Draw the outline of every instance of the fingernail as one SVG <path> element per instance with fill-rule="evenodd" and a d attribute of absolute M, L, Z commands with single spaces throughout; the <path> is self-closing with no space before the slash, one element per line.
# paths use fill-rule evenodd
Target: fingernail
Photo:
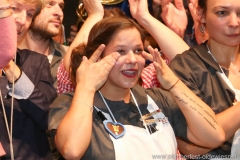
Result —
<path fill-rule="evenodd" d="M 101 48 L 103 50 L 105 47 L 104 43 L 103 45 L 102 43 L 100 46 L 100 50 Z"/>

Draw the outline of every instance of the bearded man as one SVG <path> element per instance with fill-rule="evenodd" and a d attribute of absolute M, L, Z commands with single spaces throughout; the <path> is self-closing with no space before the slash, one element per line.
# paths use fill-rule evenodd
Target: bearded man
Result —
<path fill-rule="evenodd" d="M 51 70 L 51 74 L 53 78 L 54 87 L 56 88 L 57 86 L 57 78 L 56 76 L 58 67 L 67 49 L 67 47 L 62 45 L 52 39 L 59 34 L 62 26 L 63 15 L 64 1 L 62 0 L 45 0 L 45 4 L 40 13 L 33 21 L 29 30 L 22 41 L 18 46 L 18 48 L 23 49 L 27 49 L 43 54 L 47 56 L 49 60 Z"/>

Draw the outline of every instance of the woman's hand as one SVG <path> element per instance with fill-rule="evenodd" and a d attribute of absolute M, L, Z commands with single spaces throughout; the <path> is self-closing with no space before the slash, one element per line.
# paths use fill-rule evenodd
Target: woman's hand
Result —
<path fill-rule="evenodd" d="M 98 16 L 102 19 L 104 15 L 104 10 L 103 6 L 100 1 L 101 0 L 83 0 L 84 7 L 86 10 L 88 14 L 88 17 L 93 16 L 96 18 L 96 16 Z"/>
<path fill-rule="evenodd" d="M 132 17 L 138 20 L 144 16 L 145 15 L 150 15 L 149 11 L 148 10 L 148 5 L 147 0 L 128 0 L 129 2 L 130 10 Z"/>
<path fill-rule="evenodd" d="M 116 62 L 120 56 L 119 52 L 115 52 L 104 57 L 105 58 L 100 59 L 102 53 L 106 46 L 102 44 L 96 50 L 90 58 L 84 57 L 80 65 L 77 70 L 76 75 L 76 80 L 77 84 L 76 89 L 74 93 L 74 97 L 72 99 L 71 106 L 59 125 L 55 137 L 55 142 L 58 149 L 62 155 L 66 159 L 81 159 L 84 155 L 86 151 L 89 146 L 91 140 L 92 130 L 93 108 L 94 98 L 95 93 L 105 82 L 108 77 L 109 72 L 111 71 Z M 75 142 L 81 142 L 80 146 Z M 86 134 L 83 137 L 82 133 Z"/>
<path fill-rule="evenodd" d="M 151 53 L 154 66 L 155 67 L 158 80 L 164 89 L 168 90 L 169 89 L 178 81 L 178 79 L 175 75 L 167 65 L 161 57 L 161 56 L 158 50 L 156 49 L 154 49 L 150 46 L 148 46 L 148 51 Z M 145 54 L 142 56 L 146 57 Z M 147 59 L 151 59 L 150 55 L 149 58 Z"/>
<path fill-rule="evenodd" d="M 172 1 L 170 0 L 162 0 L 162 6 L 161 4 L 162 10 L 161 16 L 166 26 L 167 26 L 182 38 L 184 37 L 184 35 L 187 25 L 188 21 L 186 12 L 184 7 L 183 2 L 182 0 L 174 0 L 174 4 L 170 2 Z"/>
<path fill-rule="evenodd" d="M 77 74 L 76 79 L 78 87 L 79 85 L 87 90 L 96 91 L 105 83 L 111 70 L 120 56 L 121 55 L 117 52 L 115 52 L 99 60 L 100 57 L 102 53 L 105 48 L 105 45 L 101 44 L 91 57 L 90 59 L 86 59 L 88 58 L 84 56 L 82 61 L 81 64 L 77 70 Z"/>

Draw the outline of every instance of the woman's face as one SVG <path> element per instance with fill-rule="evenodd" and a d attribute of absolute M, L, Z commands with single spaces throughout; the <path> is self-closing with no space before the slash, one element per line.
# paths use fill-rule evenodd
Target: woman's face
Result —
<path fill-rule="evenodd" d="M 106 86 L 122 88 L 132 88 L 138 81 L 143 68 L 145 64 L 145 59 L 142 57 L 143 45 L 140 34 L 137 29 L 133 28 L 131 29 L 123 30 L 119 32 L 115 35 L 113 37 L 109 44 L 107 46 L 104 52 L 104 56 L 108 55 L 113 52 L 119 52 L 121 56 L 118 60 L 110 73 L 105 85 Z"/>
<path fill-rule="evenodd" d="M 207 3 L 207 8 L 205 16 L 206 28 L 208 32 L 209 36 L 209 38 L 214 40 L 221 44 L 229 46 L 235 46 L 240 44 L 240 1 L 238 0 L 208 0 Z"/>

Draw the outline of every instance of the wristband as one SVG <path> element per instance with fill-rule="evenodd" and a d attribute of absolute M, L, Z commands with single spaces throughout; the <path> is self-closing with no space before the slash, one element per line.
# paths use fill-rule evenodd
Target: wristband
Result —
<path fill-rule="evenodd" d="M 170 91 L 179 81 L 179 77 L 178 80 L 166 91 Z"/>

